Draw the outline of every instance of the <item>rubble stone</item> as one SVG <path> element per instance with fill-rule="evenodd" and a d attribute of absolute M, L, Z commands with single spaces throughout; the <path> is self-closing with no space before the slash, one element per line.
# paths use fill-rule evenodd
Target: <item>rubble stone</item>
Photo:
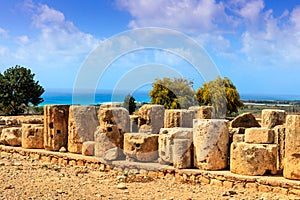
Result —
<path fill-rule="evenodd" d="M 74 106 L 70 106 L 69 111 L 68 132 L 68 151 L 72 153 L 75 153 L 82 154 L 82 146 L 83 142 L 88 141 L 94 141 L 94 133 L 99 125 L 99 122 L 97 118 L 96 110 L 95 106 L 76 106 L 72 105 Z"/>
<path fill-rule="evenodd" d="M 245 142 L 247 143 L 264 144 L 270 144 L 274 143 L 274 130 L 265 128 L 249 128 L 245 130 Z"/>
<path fill-rule="evenodd" d="M 263 175 L 269 172 L 272 174 L 276 174 L 277 172 L 276 161 L 277 163 L 277 145 L 273 144 L 250 144 L 242 142 L 238 143 L 232 143 L 230 153 L 231 157 L 230 158 L 230 171 L 237 174 L 248 175 Z"/>
<path fill-rule="evenodd" d="M 195 115 L 195 111 L 182 109 L 167 109 L 169 110 L 165 110 L 164 121 L 164 128 L 183 127 L 192 128 L 193 126 L 193 120 Z"/>
<path fill-rule="evenodd" d="M 44 128 L 43 124 L 22 124 L 22 148 L 31 149 L 43 149 L 44 147 Z"/>
<path fill-rule="evenodd" d="M 283 173 L 284 177 L 289 179 L 300 180 L 300 115 L 288 115 L 286 119 L 286 123 L 285 142 L 285 155 Z"/>
<path fill-rule="evenodd" d="M 9 128 L 4 128 L 2 131 L 2 133 L 0 139 L 0 143 L 5 145 L 14 146 L 21 146 L 22 142 L 22 132 L 21 127 L 13 127 Z"/>
<path fill-rule="evenodd" d="M 285 123 L 286 117 L 286 112 L 284 110 L 270 109 L 266 109 L 262 110 L 262 119 L 261 126 L 264 128 L 268 128 L 270 129 L 278 125 L 281 125 Z"/>
<path fill-rule="evenodd" d="M 63 147 L 67 148 L 68 136 L 68 125 L 69 109 L 70 105 L 45 105 L 44 108 L 44 147 L 46 150 L 55 151 L 59 151 L 60 148 Z"/>
<path fill-rule="evenodd" d="M 160 129 L 164 127 L 164 113 L 165 111 L 164 106 L 160 105 L 143 105 L 138 111 L 138 117 L 139 115 L 138 122 L 139 132 L 142 133 L 147 133 L 158 134 L 160 130 Z"/>
<path fill-rule="evenodd" d="M 195 113 L 194 118 L 197 119 L 211 119 L 215 118 L 215 110 L 213 106 L 193 106 L 188 108 L 190 109 L 188 110 L 192 110 L 196 112 Z"/>
<path fill-rule="evenodd" d="M 246 113 L 242 113 L 244 114 L 239 115 L 233 119 L 230 123 L 230 127 L 235 128 L 243 127 L 243 128 L 260 127 L 260 125 L 253 115 L 252 113 L 248 112 Z"/>
<path fill-rule="evenodd" d="M 194 165 L 200 169 L 207 170 L 217 170 L 226 168 L 228 164 L 229 138 L 229 134 L 227 124 L 227 120 L 215 119 L 203 119 L 205 120 L 194 119 L 193 131 L 194 153 Z"/>
<path fill-rule="evenodd" d="M 192 151 L 193 145 L 192 146 L 193 134 L 193 129 L 191 128 L 183 128 L 177 127 L 175 128 L 163 128 L 160 130 L 159 139 L 158 144 L 159 142 L 159 149 L 158 147 L 159 157 L 159 162 L 162 164 L 172 164 L 173 162 L 174 139 L 188 139 L 189 141 L 189 147 L 190 151 Z"/>
<path fill-rule="evenodd" d="M 158 134 L 135 133 L 126 133 L 124 136 L 124 154 L 126 155 L 126 159 L 129 160 L 133 160 L 145 162 L 155 161 L 158 157 Z"/>

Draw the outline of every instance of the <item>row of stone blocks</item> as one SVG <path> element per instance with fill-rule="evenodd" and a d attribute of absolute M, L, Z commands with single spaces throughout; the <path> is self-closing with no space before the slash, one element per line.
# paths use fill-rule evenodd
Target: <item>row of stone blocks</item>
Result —
<path fill-rule="evenodd" d="M 130 160 L 147 161 L 153 161 L 159 157 L 159 161 L 165 163 L 173 163 L 176 168 L 188 168 L 194 165 L 200 169 L 211 170 L 224 169 L 228 163 L 229 134 L 226 120 L 201 120 L 197 119 L 192 123 L 193 128 L 173 128 L 179 126 L 191 127 L 190 120 L 193 116 L 189 110 L 170 110 L 165 112 L 162 106 L 156 105 L 145 105 L 139 113 L 138 120 L 139 131 L 144 133 L 130 133 L 130 119 L 128 113 L 124 108 L 112 107 L 100 108 L 97 119 L 95 107 L 91 106 L 79 106 L 55 105 L 53 106 L 45 106 L 44 128 L 40 125 L 23 124 L 21 132 L 23 137 L 21 141 L 24 148 L 39 148 L 43 147 L 48 150 L 58 151 L 61 147 L 67 147 L 69 152 L 100 156 L 110 160 L 119 159 L 125 156 Z M 253 124 L 249 125 L 251 118 L 249 114 L 237 118 L 231 122 L 231 127 L 236 127 L 248 121 L 244 126 L 246 134 L 235 134 L 234 141 L 231 145 L 230 164 L 231 171 L 240 174 L 261 175 L 268 171 L 275 174 L 277 169 L 284 169 L 285 178 L 300 179 L 297 162 L 299 161 L 298 136 L 300 120 L 298 115 L 286 117 L 285 112 L 276 110 L 264 110 L 262 114 L 262 128 L 248 128 L 256 125 L 252 118 Z M 3 129 L 1 138 L 6 135 L 7 131 L 15 131 Z M 286 122 L 285 127 L 277 126 Z M 171 124 L 170 128 L 162 128 L 167 127 Z"/>

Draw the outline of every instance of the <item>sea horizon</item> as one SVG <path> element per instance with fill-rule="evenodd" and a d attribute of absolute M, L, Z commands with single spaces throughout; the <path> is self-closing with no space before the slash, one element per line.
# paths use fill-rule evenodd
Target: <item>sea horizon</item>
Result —
<path fill-rule="evenodd" d="M 137 91 L 131 94 L 130 92 L 124 91 L 114 92 L 110 90 L 105 90 L 93 92 L 84 92 L 79 94 L 73 95 L 73 92 L 69 90 L 51 90 L 45 92 L 41 97 L 45 100 L 39 106 L 50 104 L 67 104 L 94 105 L 106 103 L 111 102 L 123 102 L 125 97 L 129 94 L 133 96 L 137 102 L 144 103 L 150 103 L 150 98 L 148 95 L 149 91 Z M 300 100 L 300 95 L 280 94 L 240 94 L 241 101 L 256 101 L 254 100 L 261 101 L 296 101 Z M 94 97 L 92 101 L 90 96 Z"/>

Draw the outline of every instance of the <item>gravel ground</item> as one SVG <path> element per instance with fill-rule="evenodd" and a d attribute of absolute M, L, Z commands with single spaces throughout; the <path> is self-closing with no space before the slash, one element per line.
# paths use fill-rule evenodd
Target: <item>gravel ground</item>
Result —
<path fill-rule="evenodd" d="M 229 189 L 224 187 L 220 187 L 212 185 L 183 183 L 173 178 L 154 179 L 139 175 L 129 174 L 125 174 L 121 172 L 112 171 L 108 172 L 102 172 L 82 167 L 60 166 L 52 164 L 47 164 L 34 160 L 23 160 L 7 157 L 0 157 L 0 199 L 70 199 L 111 199 L 122 200 L 141 199 L 164 199 L 168 200 L 177 199 L 187 200 L 196 199 L 259 199 L 263 200 L 270 199 L 298 199 L 294 196 L 287 196 L 269 193 L 261 193 L 238 188 Z"/>

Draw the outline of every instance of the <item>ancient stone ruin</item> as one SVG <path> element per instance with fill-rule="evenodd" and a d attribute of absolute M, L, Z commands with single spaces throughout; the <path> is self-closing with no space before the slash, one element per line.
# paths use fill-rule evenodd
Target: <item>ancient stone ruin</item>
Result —
<path fill-rule="evenodd" d="M 44 116 L 25 117 L 21 120 L 13 117 L 0 117 L 0 144 L 8 146 L 17 146 L 27 149 L 43 149 L 61 154 L 68 152 L 101 159 L 107 162 L 121 161 L 129 163 L 154 163 L 158 165 L 172 167 L 178 169 L 196 169 L 202 171 L 228 170 L 235 174 L 255 176 L 272 175 L 278 174 L 288 179 L 300 180 L 300 115 L 287 115 L 283 110 L 263 110 L 261 125 L 251 113 L 245 113 L 230 121 L 223 119 L 214 119 L 214 107 L 192 107 L 186 110 L 166 110 L 160 105 L 143 105 L 134 116 L 130 116 L 128 111 L 118 104 L 106 104 L 97 109 L 93 106 L 48 105 L 44 106 Z"/>

